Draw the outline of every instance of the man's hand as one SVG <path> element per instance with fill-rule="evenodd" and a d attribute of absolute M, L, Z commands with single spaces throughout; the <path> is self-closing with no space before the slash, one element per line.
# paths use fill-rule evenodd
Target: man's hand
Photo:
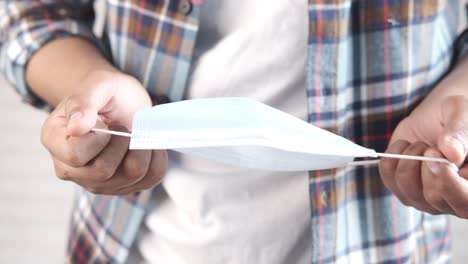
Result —
<path fill-rule="evenodd" d="M 129 142 L 128 138 L 91 132 L 92 127 L 129 131 L 134 113 L 139 109 L 151 106 L 151 100 L 143 87 L 134 78 L 116 71 L 98 70 L 87 74 L 74 90 L 72 95 L 62 100 L 43 125 L 41 136 L 42 143 L 49 151 L 53 159 L 56 173 L 60 179 L 73 181 L 91 192 L 99 194 L 123 195 L 150 188 L 159 183 L 164 176 L 167 166 L 167 151 L 128 150 Z"/>
<path fill-rule="evenodd" d="M 445 158 L 454 163 L 461 169 L 457 172 L 446 163 L 391 159 L 382 159 L 379 169 L 384 183 L 405 205 L 412 206 L 423 211 L 434 214 L 449 214 L 468 219 L 468 166 L 465 162 L 468 151 L 468 90 L 466 86 L 468 82 L 468 57 L 465 57 L 449 75 L 437 85 L 434 89 L 414 110 L 411 114 L 398 125 L 393 134 L 388 148 L 386 152 L 390 153 Z"/>
<path fill-rule="evenodd" d="M 404 204 L 432 214 L 451 214 L 464 218 L 468 218 L 468 166 L 463 165 L 467 154 L 468 146 L 468 99 L 464 94 L 455 96 L 450 96 L 440 99 L 440 104 L 434 97 L 428 98 L 428 102 L 424 102 L 407 118 L 400 123 L 393 134 L 387 153 L 411 155 L 421 155 L 432 157 L 446 158 L 462 168 L 457 172 L 446 163 L 432 162 L 423 162 L 410 160 L 382 159 L 379 169 L 384 183 Z"/>

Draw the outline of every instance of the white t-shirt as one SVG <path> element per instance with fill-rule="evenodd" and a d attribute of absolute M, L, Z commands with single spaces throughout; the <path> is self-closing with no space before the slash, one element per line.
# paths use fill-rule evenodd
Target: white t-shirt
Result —
<path fill-rule="evenodd" d="M 188 263 L 193 264 L 226 263 L 310 263 L 311 257 L 310 207 L 307 172 L 273 172 L 245 170 L 193 157 L 170 152 L 170 168 L 163 183 L 154 190 L 150 205 L 150 210 L 134 246 L 142 262 L 171 264 Z M 307 0 L 272 1 L 268 0 L 204 0 L 201 13 L 200 27 L 195 49 L 192 73 L 186 95 L 186 99 L 233 96 L 253 98 L 305 120 L 307 114 L 306 93 L 307 27 Z"/>

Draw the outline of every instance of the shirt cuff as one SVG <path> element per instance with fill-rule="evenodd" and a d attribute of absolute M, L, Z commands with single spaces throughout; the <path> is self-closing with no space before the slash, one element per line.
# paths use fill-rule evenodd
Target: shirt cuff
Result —
<path fill-rule="evenodd" d="M 460 60 L 462 60 L 468 53 L 468 28 L 467 28 L 458 36 L 454 44 L 453 50 L 454 50 L 453 56 L 452 58 L 450 70 L 453 70 Z"/>
<path fill-rule="evenodd" d="M 33 93 L 27 85 L 25 77 L 26 68 L 30 58 L 42 47 L 49 42 L 55 40 L 70 37 L 79 37 L 88 40 L 101 50 L 105 54 L 105 50 L 101 42 L 93 33 L 89 26 L 83 24 L 71 19 L 67 19 L 61 21 L 37 22 L 43 26 L 35 26 L 33 30 L 16 32 L 16 37 L 7 43 L 2 55 L 2 64 L 7 66 L 3 69 L 6 79 L 14 85 L 17 91 L 22 96 L 23 101 L 35 107 L 45 109 L 50 109 L 46 102 Z"/>

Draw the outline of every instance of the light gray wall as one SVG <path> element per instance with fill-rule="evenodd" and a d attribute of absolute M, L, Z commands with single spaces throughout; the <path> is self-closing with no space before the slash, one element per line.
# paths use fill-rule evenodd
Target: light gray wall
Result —
<path fill-rule="evenodd" d="M 47 152 L 41 145 L 39 141 L 40 128 L 46 114 L 20 103 L 20 99 L 0 77 L 0 113 L 2 113 L 0 123 L 0 263 L 63 263 L 63 253 L 65 249 L 66 241 L 65 231 L 67 227 L 72 200 L 73 187 L 71 183 L 59 181 L 54 177 L 52 165 Z"/>

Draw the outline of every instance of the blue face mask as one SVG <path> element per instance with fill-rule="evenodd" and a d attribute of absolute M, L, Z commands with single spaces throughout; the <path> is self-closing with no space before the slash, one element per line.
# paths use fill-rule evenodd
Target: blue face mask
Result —
<path fill-rule="evenodd" d="M 282 171 L 297 171 L 316 170 L 334 168 L 345 166 L 356 157 L 377 157 L 376 151 L 356 145 L 352 142 L 334 134 L 316 127 L 278 110 L 253 100 L 242 98 L 214 98 L 210 99 L 198 99 L 166 104 L 138 111 L 134 117 L 130 149 L 171 149 L 184 153 L 198 156 L 236 166 L 255 169 Z"/>

